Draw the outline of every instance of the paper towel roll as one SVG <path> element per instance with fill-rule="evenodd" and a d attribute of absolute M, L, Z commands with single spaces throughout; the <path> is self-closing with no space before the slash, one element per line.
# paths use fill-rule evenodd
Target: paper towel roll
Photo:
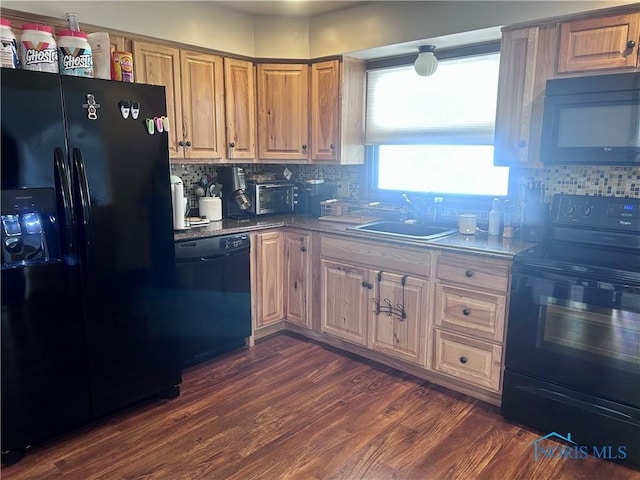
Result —
<path fill-rule="evenodd" d="M 180 230 L 185 229 L 185 214 L 184 191 L 183 184 L 181 183 L 171 184 L 172 201 L 173 211 L 173 224 L 175 230 Z"/>
<path fill-rule="evenodd" d="M 217 197 L 200 197 L 199 202 L 199 215 L 203 217 L 212 221 L 216 221 L 221 220 L 222 216 L 222 200 Z"/>

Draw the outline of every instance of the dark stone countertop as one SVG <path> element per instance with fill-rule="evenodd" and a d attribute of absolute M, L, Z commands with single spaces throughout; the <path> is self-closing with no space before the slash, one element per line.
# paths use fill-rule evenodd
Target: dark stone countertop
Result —
<path fill-rule="evenodd" d="M 274 216 L 254 217 L 242 221 L 229 219 L 194 227 L 181 231 L 175 231 L 174 236 L 175 241 L 190 240 L 215 236 L 249 232 L 281 227 L 301 228 L 305 230 L 342 235 L 363 240 L 380 241 L 387 244 L 426 247 L 463 252 L 475 253 L 510 259 L 516 254 L 525 250 L 536 244 L 522 241 L 517 238 L 503 238 L 499 236 L 490 236 L 486 233 L 478 233 L 474 235 L 467 235 L 455 234 L 428 241 L 422 240 L 400 239 L 368 232 L 348 230 L 349 223 L 321 220 L 302 215 L 272 215 Z"/>

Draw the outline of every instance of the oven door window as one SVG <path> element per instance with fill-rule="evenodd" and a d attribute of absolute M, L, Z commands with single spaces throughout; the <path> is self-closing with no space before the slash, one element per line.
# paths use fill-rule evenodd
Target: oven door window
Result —
<path fill-rule="evenodd" d="M 514 265 L 507 332 L 506 367 L 511 370 L 616 401 L 640 405 L 640 287 L 575 278 L 567 275 L 517 268 Z"/>
<path fill-rule="evenodd" d="M 634 370 L 640 363 L 640 314 L 617 308 L 609 308 L 576 301 L 568 301 L 552 297 L 542 296 L 540 304 L 542 316 L 539 324 L 538 347 L 605 365 L 615 362 L 619 367 Z"/>

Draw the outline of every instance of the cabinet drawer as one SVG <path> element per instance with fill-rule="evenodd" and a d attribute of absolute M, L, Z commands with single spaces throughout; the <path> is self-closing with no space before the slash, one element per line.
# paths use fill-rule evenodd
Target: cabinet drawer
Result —
<path fill-rule="evenodd" d="M 471 335 L 502 342 L 503 338 L 506 297 L 502 295 L 495 295 L 446 285 L 438 284 L 436 288 L 435 309 L 435 324 L 440 327 L 445 327 Z"/>
<path fill-rule="evenodd" d="M 350 263 L 357 263 L 365 265 L 375 265 L 375 269 L 386 270 L 405 274 L 412 273 L 424 277 L 429 276 L 430 272 L 431 252 L 404 246 L 376 244 L 332 237 L 323 236 L 321 242 L 321 256 L 344 260 Z"/>
<path fill-rule="evenodd" d="M 509 269 L 509 263 L 503 260 L 492 258 L 484 258 L 465 255 L 455 255 L 443 254 L 438 257 L 437 271 L 437 275 L 439 279 L 448 281 L 472 287 L 483 291 L 488 289 L 504 293 L 506 293 L 508 287 Z"/>
<path fill-rule="evenodd" d="M 502 347 L 490 343 L 443 331 L 438 329 L 434 329 L 435 337 L 435 348 L 434 369 L 457 379 L 496 391 L 500 390 Z"/>

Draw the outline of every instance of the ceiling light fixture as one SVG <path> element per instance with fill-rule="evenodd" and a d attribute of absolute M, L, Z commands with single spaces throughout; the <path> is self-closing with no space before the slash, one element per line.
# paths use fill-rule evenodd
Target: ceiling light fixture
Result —
<path fill-rule="evenodd" d="M 438 65 L 438 61 L 434 54 L 435 46 L 433 45 L 422 45 L 418 47 L 419 55 L 415 61 L 414 66 L 416 73 L 421 76 L 430 76 L 436 72 Z"/>

